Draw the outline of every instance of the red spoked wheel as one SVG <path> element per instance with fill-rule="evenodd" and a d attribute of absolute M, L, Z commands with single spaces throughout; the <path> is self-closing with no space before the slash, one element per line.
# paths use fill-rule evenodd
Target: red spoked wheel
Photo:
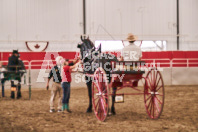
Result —
<path fill-rule="evenodd" d="M 144 91 L 144 98 L 145 106 L 147 113 L 151 119 L 158 119 L 160 116 L 163 110 L 164 102 L 164 98 L 165 94 L 164 89 L 164 84 L 162 76 L 160 72 L 156 69 L 152 69 L 149 71 L 148 72 L 146 76 L 146 79 Z"/>
<path fill-rule="evenodd" d="M 107 77 L 105 71 L 104 72 L 103 68 L 99 67 L 100 68 L 97 68 L 94 74 L 92 85 L 92 101 L 94 109 L 95 115 L 98 120 L 103 121 L 105 120 L 108 114 L 108 93 L 109 95 L 108 82 Z"/>

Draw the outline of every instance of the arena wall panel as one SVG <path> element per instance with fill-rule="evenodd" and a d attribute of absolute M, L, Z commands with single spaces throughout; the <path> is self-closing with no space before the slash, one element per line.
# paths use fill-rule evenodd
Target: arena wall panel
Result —
<path fill-rule="evenodd" d="M 175 67 L 173 68 L 172 69 L 172 85 L 198 85 L 198 68 L 196 67 L 192 67 L 188 68 L 184 67 Z"/>
<path fill-rule="evenodd" d="M 169 68 L 165 67 L 167 68 L 163 68 L 162 67 L 163 71 L 161 71 L 162 77 L 163 75 L 164 84 L 167 85 L 172 85 L 172 79 L 171 81 L 172 77 L 171 79 L 172 73 L 172 68 Z"/>
<path fill-rule="evenodd" d="M 55 41 L 63 41 L 70 42 L 75 40 L 79 40 L 79 35 L 75 35 L 83 33 L 81 24 L 83 20 L 82 11 L 82 1 L 76 0 L 57 0 L 53 1 L 45 0 L 36 0 L 32 1 L 22 0 L 0 0 L 0 18 L 1 16 L 0 27 L 1 30 L 0 35 L 0 43 L 2 44 L 4 43 L 6 48 L 11 49 L 7 45 L 17 48 L 21 48 L 26 45 L 24 41 L 39 40 L 43 40 L 52 42 Z M 14 44 L 18 43 L 18 45 Z"/>

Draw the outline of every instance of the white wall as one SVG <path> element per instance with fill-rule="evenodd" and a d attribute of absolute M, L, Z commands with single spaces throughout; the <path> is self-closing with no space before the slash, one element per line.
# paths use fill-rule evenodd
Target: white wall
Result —
<path fill-rule="evenodd" d="M 103 29 L 99 27 L 101 25 L 110 33 L 113 35 L 119 35 L 118 37 L 124 37 L 120 35 L 125 35 L 130 32 L 133 32 L 134 34 L 141 35 L 174 35 L 176 31 L 176 28 L 172 27 L 172 25 L 168 25 L 170 21 L 174 25 L 175 21 L 176 14 L 174 13 L 176 8 L 176 2 L 172 0 L 116 0 L 88 0 L 87 5 L 88 24 L 88 29 L 89 33 L 94 34 L 98 33 L 99 35 L 102 34 L 108 35 L 107 34 Z M 139 36 L 142 38 L 147 38 L 144 36 Z"/>
<path fill-rule="evenodd" d="M 25 41 L 37 40 L 50 41 L 50 43 L 54 48 L 57 43 L 60 44 L 70 45 L 74 43 L 77 44 L 78 41 L 80 41 L 79 34 L 83 34 L 82 21 L 82 0 L 0 0 L 0 43 L 2 46 L 1 50 L 11 50 L 10 47 L 19 49 L 23 51 L 27 50 L 25 45 Z M 47 50 L 61 50 L 61 47 L 59 45 L 59 49 L 53 48 Z M 65 42 L 59 42 L 63 40 Z M 72 47 L 71 48 L 72 51 Z"/>
<path fill-rule="evenodd" d="M 140 40 L 166 40 L 168 44 L 167 46 L 167 50 L 176 50 L 176 33 L 177 29 L 176 13 L 176 0 L 88 0 L 87 4 L 88 26 L 88 34 L 93 34 L 95 37 L 95 39 L 112 39 L 112 35 L 114 39 L 122 39 L 126 38 L 127 34 L 131 32 L 137 35 Z M 198 45 L 197 47 L 198 39 L 198 25 L 197 27 L 198 19 L 198 14 L 197 16 L 198 8 L 198 0 L 180 0 L 180 36 L 181 50 L 198 50 Z"/>
<path fill-rule="evenodd" d="M 49 49 L 48 47 L 47 51 L 55 50 L 53 51 L 77 51 L 76 45 L 80 40 L 79 36 L 83 33 L 83 23 L 82 0 L 0 0 L 0 39 L 1 51 L 11 51 L 11 46 L 13 50 L 17 48 L 21 51 L 28 51 L 25 45 L 25 41 L 38 40 L 50 41 Z M 127 34 L 131 32 L 137 35 L 142 40 L 166 40 L 168 44 L 167 50 L 176 50 L 176 0 L 86 0 L 86 6 L 87 34 L 91 35 L 91 40 L 103 39 L 117 39 L 115 40 L 125 39 Z M 198 0 L 180 0 L 180 36 L 181 50 L 198 50 L 198 14 L 197 16 L 198 8 Z"/>
<path fill-rule="evenodd" d="M 198 50 L 198 0 L 180 0 L 180 33 L 182 34 L 186 34 L 187 36 L 182 37 L 181 40 L 181 49 L 184 50 Z"/>
<path fill-rule="evenodd" d="M 128 33 L 133 33 L 138 36 L 140 40 L 167 40 L 170 44 L 169 48 L 174 48 L 173 44 L 175 43 L 176 39 L 175 35 L 176 33 L 176 26 L 174 26 L 176 23 L 176 1 L 172 0 L 88 0 L 88 7 L 87 11 L 88 17 L 88 28 L 89 34 L 95 34 L 97 35 L 96 39 L 113 39 L 107 34 L 106 30 L 116 39 L 125 39 Z"/>

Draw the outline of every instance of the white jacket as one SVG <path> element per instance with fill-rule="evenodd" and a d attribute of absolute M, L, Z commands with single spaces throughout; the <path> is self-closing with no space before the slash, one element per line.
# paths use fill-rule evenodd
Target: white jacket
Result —
<path fill-rule="evenodd" d="M 142 52 L 140 47 L 136 46 L 134 43 L 130 43 L 130 44 L 122 49 L 122 53 L 121 53 L 124 59 L 124 61 L 139 61 L 139 60 L 142 56 Z"/>

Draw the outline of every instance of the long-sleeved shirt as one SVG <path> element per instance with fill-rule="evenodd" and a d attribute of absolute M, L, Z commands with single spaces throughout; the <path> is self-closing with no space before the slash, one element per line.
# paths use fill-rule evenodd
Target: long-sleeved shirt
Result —
<path fill-rule="evenodd" d="M 142 52 L 140 47 L 136 46 L 134 43 L 130 43 L 130 44 L 122 49 L 122 56 L 123 56 L 125 61 L 139 61 L 139 60 L 142 56 Z"/>
<path fill-rule="evenodd" d="M 54 66 L 51 70 L 49 74 L 48 79 L 51 79 L 53 76 L 53 81 L 59 83 L 61 83 L 62 80 L 60 72 L 62 72 L 60 70 L 62 69 L 56 65 L 57 66 Z"/>
<path fill-rule="evenodd" d="M 17 56 L 13 55 L 9 57 L 9 59 L 8 59 L 8 70 L 10 70 L 10 71 L 16 71 L 16 67 L 14 67 L 14 66 L 18 66 L 19 65 L 19 61 Z M 13 67 L 12 67 L 13 66 Z"/>

